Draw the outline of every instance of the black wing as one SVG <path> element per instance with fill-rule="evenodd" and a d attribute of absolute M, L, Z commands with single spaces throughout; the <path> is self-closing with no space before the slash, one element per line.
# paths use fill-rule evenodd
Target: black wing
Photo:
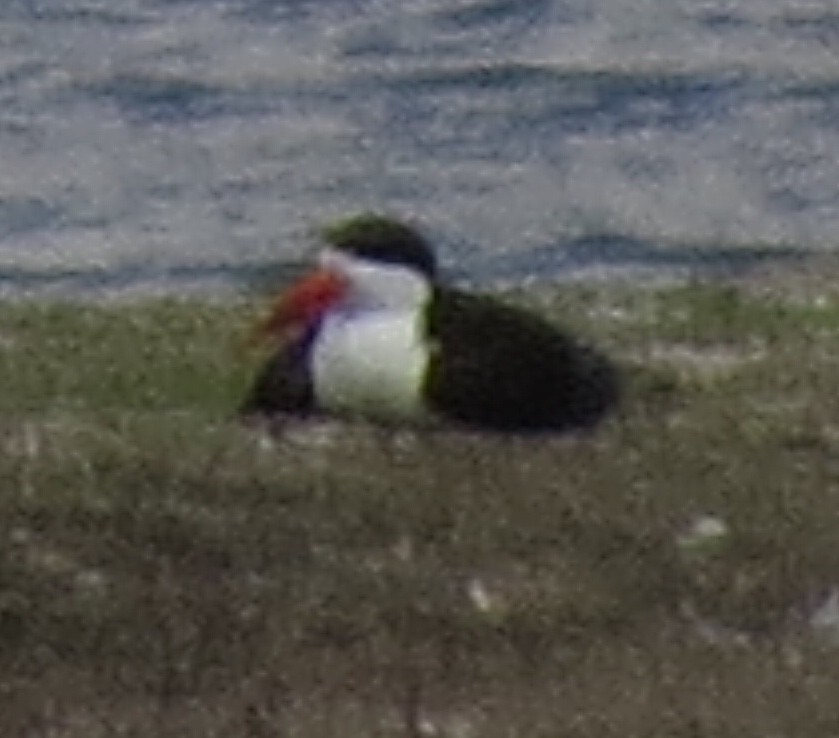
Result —
<path fill-rule="evenodd" d="M 308 335 L 284 345 L 271 356 L 256 377 L 239 411 L 242 416 L 288 414 L 305 415 L 313 412 L 315 403 L 309 364 L 310 349 L 313 336 Z"/>
<path fill-rule="evenodd" d="M 494 429 L 527 431 L 580 429 L 594 425 L 619 399 L 619 384 L 616 369 L 605 357 L 560 331 L 539 317 L 482 296 L 440 289 L 429 311 L 427 331 L 433 350 L 426 388 L 430 403 L 438 412 L 461 422 Z"/>

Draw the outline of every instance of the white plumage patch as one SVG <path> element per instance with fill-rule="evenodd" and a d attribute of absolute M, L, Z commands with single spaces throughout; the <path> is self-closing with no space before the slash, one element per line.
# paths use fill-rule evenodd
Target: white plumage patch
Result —
<path fill-rule="evenodd" d="M 383 420 L 422 421 L 429 417 L 422 394 L 429 358 L 421 317 L 431 289 L 423 276 L 403 266 L 374 263 L 329 251 L 321 261 L 350 280 L 350 292 L 343 304 L 330 311 L 324 318 L 314 345 L 311 366 L 317 405 L 330 412 L 369 416 Z"/>
<path fill-rule="evenodd" d="M 349 293 L 336 311 L 356 313 L 366 311 L 382 309 L 397 310 L 418 310 L 425 305 L 430 294 L 430 288 L 426 278 L 412 269 L 401 265 L 376 262 L 357 257 L 332 249 L 325 249 L 319 259 L 321 267 L 339 274 L 346 278 L 350 285 Z"/>
<path fill-rule="evenodd" d="M 314 347 L 312 366 L 315 394 L 319 405 L 330 412 L 362 415 L 387 420 L 421 421 L 429 417 L 421 395 L 429 357 L 421 335 L 417 311 L 372 310 L 359 313 L 337 313 L 325 319 Z"/>

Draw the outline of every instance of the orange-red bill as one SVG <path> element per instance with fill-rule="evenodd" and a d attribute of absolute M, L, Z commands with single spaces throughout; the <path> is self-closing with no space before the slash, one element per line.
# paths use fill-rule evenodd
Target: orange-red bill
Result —
<path fill-rule="evenodd" d="M 290 336 L 295 336 L 317 323 L 329 309 L 337 303 L 345 294 L 348 286 L 346 278 L 332 270 L 318 269 L 292 285 L 290 289 L 279 296 L 275 302 L 269 314 L 255 329 L 255 340 L 273 339 L 285 340 Z"/>

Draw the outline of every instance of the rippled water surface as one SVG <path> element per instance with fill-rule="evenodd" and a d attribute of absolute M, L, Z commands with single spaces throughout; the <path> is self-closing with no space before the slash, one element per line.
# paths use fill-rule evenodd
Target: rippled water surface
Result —
<path fill-rule="evenodd" d="M 227 288 L 248 281 L 278 261 L 300 259 L 311 246 L 311 230 L 326 220 L 365 208 L 409 216 L 429 228 L 450 271 L 484 282 L 619 272 L 643 273 L 718 265 L 741 268 L 763 258 L 834 249 L 839 228 L 839 9 L 832 0 L 566 0 L 14 0 L 0 3 L 0 295 L 90 294 Z"/>

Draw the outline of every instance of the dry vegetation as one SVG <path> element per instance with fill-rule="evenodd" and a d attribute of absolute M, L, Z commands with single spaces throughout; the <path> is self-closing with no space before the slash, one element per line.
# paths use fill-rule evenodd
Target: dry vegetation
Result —
<path fill-rule="evenodd" d="M 839 734 L 839 396 L 835 390 L 839 352 L 839 294 L 817 270 L 811 276 L 648 289 L 617 285 L 572 287 L 557 294 L 515 296 L 596 338 L 627 366 L 627 399 L 620 416 L 584 438 L 505 438 L 456 431 L 426 434 L 333 423 L 287 426 L 276 440 L 235 423 L 230 415 L 255 363 L 237 344 L 251 311 L 247 304 L 157 302 L 138 305 L 5 305 L 0 308 L 0 481 L 0 735 L 69 738 L 124 736 L 475 737 L 833 737 Z"/>

